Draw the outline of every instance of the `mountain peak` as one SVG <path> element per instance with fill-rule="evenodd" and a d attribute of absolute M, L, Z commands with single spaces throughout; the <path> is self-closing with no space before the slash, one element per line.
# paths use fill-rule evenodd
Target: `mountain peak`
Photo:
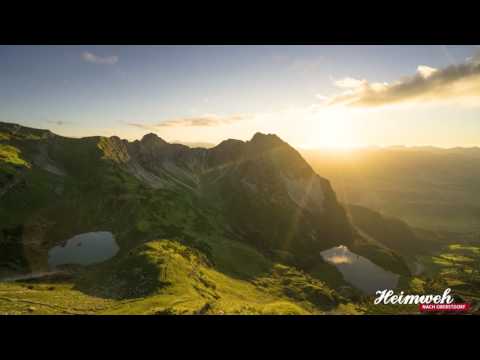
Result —
<path fill-rule="evenodd" d="M 255 133 L 255 134 L 250 141 L 250 143 L 257 147 L 261 149 L 267 149 L 276 147 L 281 146 L 287 144 L 276 135 L 274 134 L 264 134 L 259 132 Z"/>
<path fill-rule="evenodd" d="M 228 140 L 224 140 L 215 147 L 217 147 L 222 148 L 235 146 L 239 146 L 244 145 L 244 142 L 242 140 L 232 139 L 226 139 Z"/>
<path fill-rule="evenodd" d="M 155 143 L 168 144 L 167 142 L 154 133 L 151 133 L 144 135 L 141 140 L 142 143 Z"/>
<path fill-rule="evenodd" d="M 256 132 L 253 136 L 251 140 L 252 141 L 259 141 L 268 139 L 273 140 L 282 140 L 275 134 L 267 134 L 259 132 Z"/>

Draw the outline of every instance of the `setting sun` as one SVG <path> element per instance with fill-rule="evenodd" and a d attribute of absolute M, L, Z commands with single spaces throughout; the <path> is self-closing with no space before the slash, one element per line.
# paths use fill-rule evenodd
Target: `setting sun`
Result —
<path fill-rule="evenodd" d="M 349 149 L 364 146 L 361 142 L 361 134 L 357 131 L 351 114 L 344 109 L 338 108 L 333 109 L 319 109 L 316 114 L 312 116 L 310 120 L 304 124 L 305 128 L 305 142 L 299 146 L 303 148 L 322 148 Z"/>

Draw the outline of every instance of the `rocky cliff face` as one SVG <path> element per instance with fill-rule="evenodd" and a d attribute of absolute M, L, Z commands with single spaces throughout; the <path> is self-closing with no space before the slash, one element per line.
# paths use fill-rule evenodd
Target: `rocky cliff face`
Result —
<path fill-rule="evenodd" d="M 339 244 L 349 244 L 352 239 L 352 231 L 344 211 L 337 201 L 329 182 L 315 173 L 296 150 L 276 136 L 256 133 L 250 141 L 227 140 L 210 149 L 192 148 L 177 144 L 169 144 L 154 134 L 145 135 L 141 140 L 130 143 L 114 137 L 102 140 L 101 147 L 105 157 L 153 188 L 157 188 L 191 192 L 219 210 L 222 214 L 228 226 L 237 237 L 266 252 L 288 251 L 296 258 L 306 261 L 323 249 Z"/>

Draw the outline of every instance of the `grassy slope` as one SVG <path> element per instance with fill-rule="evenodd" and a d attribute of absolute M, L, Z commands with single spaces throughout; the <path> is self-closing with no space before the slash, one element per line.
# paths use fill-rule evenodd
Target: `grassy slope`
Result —
<path fill-rule="evenodd" d="M 20 283 L 0 283 L 0 313 L 77 313 L 122 314 L 298 314 L 320 313 L 334 310 L 342 299 L 328 288 L 325 284 L 297 270 L 281 265 L 276 265 L 253 282 L 234 278 L 217 271 L 203 254 L 178 242 L 170 240 L 158 240 L 139 246 L 123 257 L 118 257 L 108 262 L 85 270 L 68 282 L 43 280 Z"/>
<path fill-rule="evenodd" d="M 21 158 L 20 151 L 19 149 L 15 147 L 10 145 L 0 144 L 0 162 L 5 163 L 4 165 L 23 166 L 28 167 L 30 166 L 25 160 Z"/>

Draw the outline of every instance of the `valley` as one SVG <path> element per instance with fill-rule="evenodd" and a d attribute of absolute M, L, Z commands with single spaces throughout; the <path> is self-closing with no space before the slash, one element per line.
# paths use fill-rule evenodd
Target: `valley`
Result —
<path fill-rule="evenodd" d="M 132 142 L 113 137 L 66 138 L 51 132 L 0 122 L 0 314 L 319 314 L 418 313 L 418 307 L 373 306 L 374 280 L 379 278 L 380 284 L 423 293 L 442 292 L 447 285 L 460 297 L 475 304 L 480 300 L 480 245 L 475 237 L 476 224 L 442 228 L 442 222 L 431 217 L 412 221 L 410 217 L 367 202 L 356 201 L 344 193 L 352 190 L 340 187 L 338 177 L 325 166 L 305 161 L 300 153 L 277 136 L 257 133 L 248 141 L 228 140 L 208 149 L 168 143 L 153 133 Z"/>

